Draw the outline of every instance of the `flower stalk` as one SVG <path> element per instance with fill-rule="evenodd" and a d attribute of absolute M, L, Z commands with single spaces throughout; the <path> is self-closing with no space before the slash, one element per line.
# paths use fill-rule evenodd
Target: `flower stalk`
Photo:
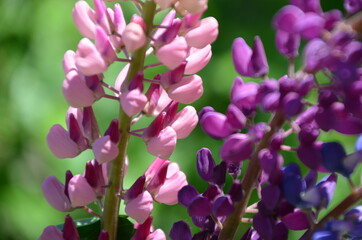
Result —
<path fill-rule="evenodd" d="M 108 231 L 109 239 L 116 239 L 117 233 L 117 227 L 119 210 L 121 199 L 117 196 L 123 189 L 124 169 L 124 165 L 127 153 L 129 139 L 130 137 L 131 118 L 125 113 L 120 106 L 119 120 L 120 142 L 118 147 L 119 149 L 119 154 L 115 160 L 111 162 L 111 166 L 109 182 L 110 186 L 107 188 L 104 211 L 102 218 L 103 229 Z M 130 67 L 124 86 L 126 87 L 139 71 L 142 71 L 144 67 L 145 55 L 148 46 L 145 45 L 134 53 L 132 57 L 132 62 L 130 63 Z M 153 20 L 155 14 L 156 4 L 152 1 L 148 1 L 144 3 L 142 17 L 146 24 L 145 34 L 148 35 L 152 32 Z"/>

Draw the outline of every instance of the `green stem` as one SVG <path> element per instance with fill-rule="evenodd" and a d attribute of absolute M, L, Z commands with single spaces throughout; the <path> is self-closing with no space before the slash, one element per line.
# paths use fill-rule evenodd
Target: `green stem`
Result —
<path fill-rule="evenodd" d="M 234 236 L 241 220 L 245 212 L 252 192 L 256 185 L 261 172 L 258 155 L 261 150 L 269 146 L 269 143 L 273 134 L 277 132 L 282 126 L 285 120 L 283 112 L 277 112 L 274 116 L 270 123 L 271 129 L 264 135 L 251 158 L 249 163 L 245 174 L 242 180 L 242 187 L 244 191 L 244 195 L 243 199 L 239 202 L 235 203 L 234 207 L 236 209 L 233 214 L 229 216 L 224 224 L 224 226 L 219 235 L 219 240 L 231 240 Z"/>
<path fill-rule="evenodd" d="M 108 231 L 109 239 L 113 240 L 117 239 L 117 229 L 119 210 L 121 199 L 117 196 L 123 189 L 124 169 L 123 171 L 125 159 L 127 154 L 128 144 L 130 136 L 131 119 L 120 107 L 119 120 L 119 129 L 121 136 L 119 144 L 119 155 L 111 163 L 109 182 L 109 186 L 106 193 L 104 210 L 102 218 L 102 228 Z M 148 46 L 147 44 L 135 52 L 132 57 L 132 60 L 124 86 L 127 88 L 129 83 L 139 71 L 143 71 L 145 56 Z M 149 0 L 144 3 L 142 17 L 146 24 L 146 29 L 145 33 L 147 37 L 152 31 L 154 15 L 155 15 L 156 4 L 153 1 Z"/>

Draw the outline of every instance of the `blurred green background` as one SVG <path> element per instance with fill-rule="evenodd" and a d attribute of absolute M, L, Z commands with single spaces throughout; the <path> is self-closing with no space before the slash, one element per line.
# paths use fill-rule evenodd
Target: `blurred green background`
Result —
<path fill-rule="evenodd" d="M 56 0 L 0 0 L 0 154 L 0 219 L 0 239 L 37 239 L 45 226 L 62 223 L 64 219 L 64 213 L 57 212 L 47 204 L 41 192 L 41 183 L 46 176 L 54 175 L 63 181 L 65 171 L 69 169 L 75 174 L 82 173 L 86 162 L 92 158 L 92 153 L 86 152 L 74 159 L 59 160 L 52 156 L 46 145 L 45 138 L 49 128 L 56 123 L 65 124 L 65 113 L 68 107 L 61 94 L 61 85 L 64 78 L 61 65 L 64 52 L 69 49 L 75 50 L 81 37 L 73 23 L 71 13 L 75 0 L 60 1 Z M 287 0 L 210 0 L 207 15 L 213 15 L 220 23 L 220 36 L 213 45 L 213 57 L 209 65 L 199 73 L 204 79 L 204 96 L 193 104 L 198 111 L 206 104 L 223 113 L 226 109 L 229 101 L 229 89 L 236 75 L 231 59 L 230 47 L 234 38 L 242 36 L 250 43 L 255 35 L 259 35 L 264 43 L 270 67 L 270 77 L 278 78 L 286 73 L 287 61 L 274 49 L 274 34 L 271 24 L 271 19 L 278 9 L 287 4 Z M 195 159 L 196 151 L 202 147 L 208 147 L 213 151 L 215 159 L 219 161 L 218 150 L 222 142 L 208 137 L 197 127 L 190 137 L 179 141 L 171 160 L 179 163 L 182 170 L 188 173 L 189 183 L 196 185 L 199 191 L 203 191 L 207 185 L 200 180 L 196 173 Z M 129 151 L 130 166 L 124 187 L 129 187 L 138 176 L 142 174 L 154 158 L 146 152 L 144 143 L 139 139 L 132 138 Z M 154 212 L 154 226 L 163 228 L 167 234 L 173 222 L 186 218 L 186 209 L 176 206 L 163 206 L 156 204 Z M 106 99 L 96 103 L 94 107 L 102 132 L 105 130 L 110 120 L 117 117 L 117 105 Z M 344 144 L 349 152 L 353 151 L 354 137 L 346 138 L 334 133 L 322 134 L 321 140 L 339 140 Z M 112 83 L 123 65 L 115 63 L 106 75 L 107 82 Z M 325 10 L 342 7 L 342 1 L 337 0 L 331 1 L 322 0 L 322 5 Z M 340 192 L 332 205 L 349 192 L 346 182 L 342 180 L 339 184 Z M 134 10 L 130 4 L 124 3 L 125 16 L 129 19 Z M 74 218 L 88 216 L 79 210 L 71 213 Z M 288 162 L 296 159 L 293 153 L 284 156 Z M 295 146 L 295 139 L 290 139 L 289 143 Z M 360 176 L 355 174 L 356 182 Z M 259 120 L 266 119 L 264 115 Z"/>

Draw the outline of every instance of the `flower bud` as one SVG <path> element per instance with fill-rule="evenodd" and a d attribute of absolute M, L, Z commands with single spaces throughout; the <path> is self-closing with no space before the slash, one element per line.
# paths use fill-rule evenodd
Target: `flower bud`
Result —
<path fill-rule="evenodd" d="M 298 50 L 300 43 L 300 36 L 297 34 L 292 34 L 281 30 L 277 30 L 276 35 L 276 46 L 279 52 L 284 55 L 288 58 L 294 58 L 298 56 Z"/>
<path fill-rule="evenodd" d="M 212 179 L 213 170 L 215 166 L 215 162 L 213 158 L 210 150 L 206 148 L 201 148 L 197 153 L 197 170 L 199 174 L 200 177 L 204 180 L 211 183 Z"/>

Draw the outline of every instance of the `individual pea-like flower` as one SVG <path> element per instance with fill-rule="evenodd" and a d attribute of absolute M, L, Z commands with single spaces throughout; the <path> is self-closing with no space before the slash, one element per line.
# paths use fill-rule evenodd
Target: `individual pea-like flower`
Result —
<path fill-rule="evenodd" d="M 267 74 L 269 69 L 263 45 L 259 37 L 254 38 L 254 45 L 252 49 L 249 47 L 243 38 L 236 38 L 233 43 L 232 48 L 232 54 L 234 65 L 236 70 L 241 76 L 256 77 L 261 77 Z"/>
<path fill-rule="evenodd" d="M 75 224 L 70 216 L 71 215 L 66 215 L 62 231 L 57 228 L 57 227 L 52 225 L 47 227 L 43 230 L 41 237 L 40 235 L 40 240 L 62 240 L 67 239 L 80 240 L 80 237 L 77 229 Z"/>

